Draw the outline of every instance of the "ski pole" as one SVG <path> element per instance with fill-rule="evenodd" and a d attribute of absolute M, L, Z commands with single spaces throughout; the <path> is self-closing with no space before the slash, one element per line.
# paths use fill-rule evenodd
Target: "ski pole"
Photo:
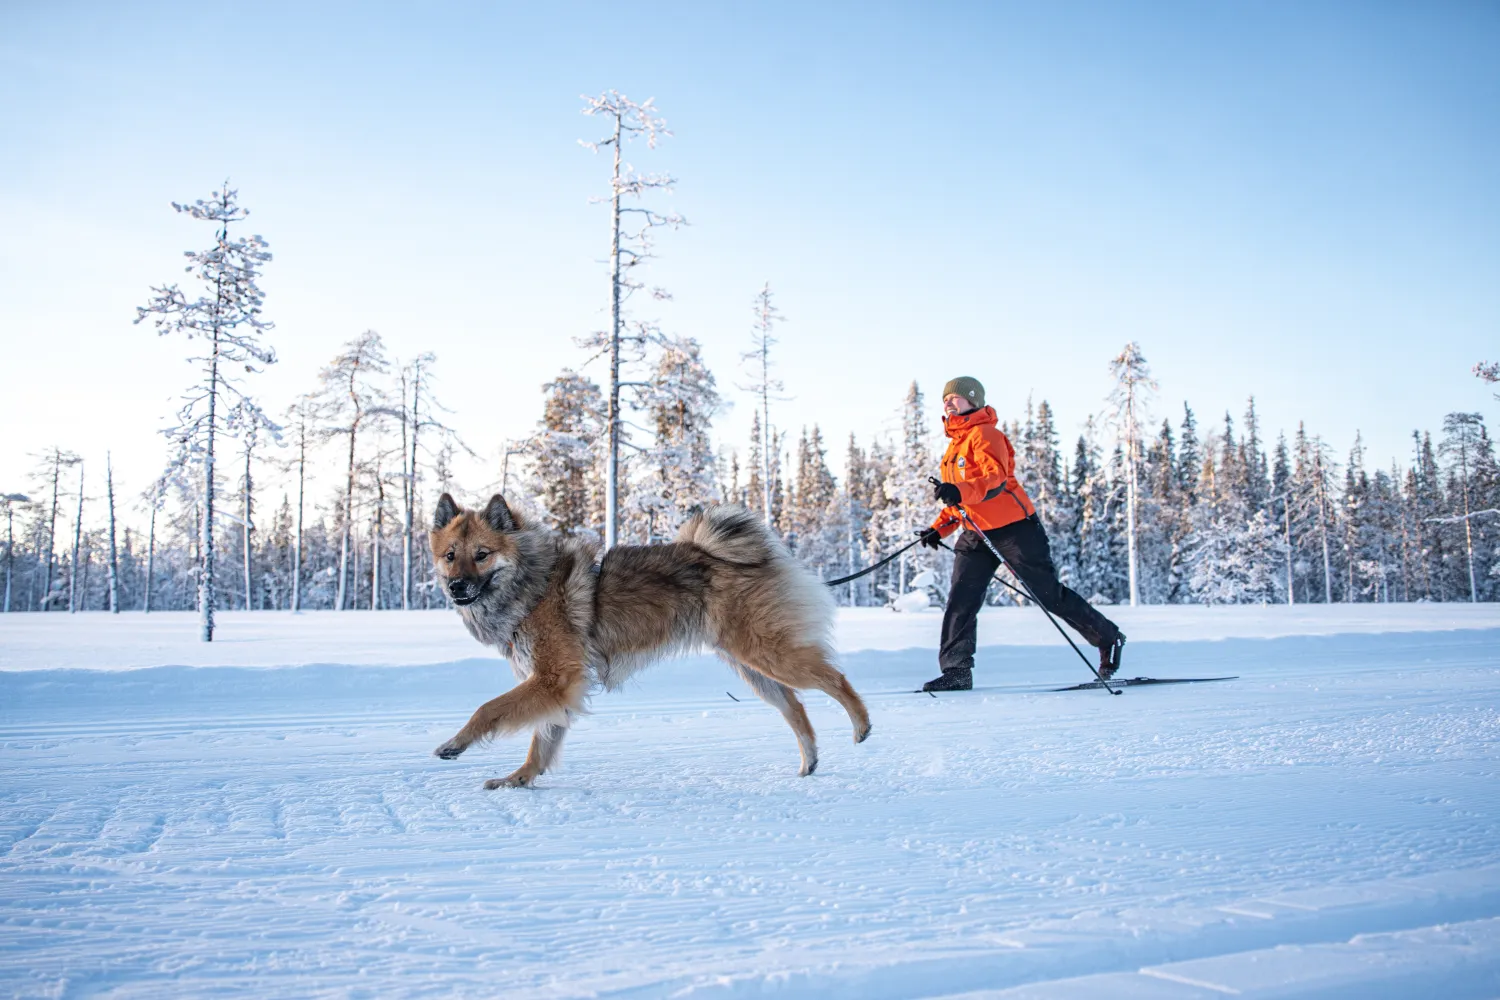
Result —
<path fill-rule="evenodd" d="M 1076 644 L 1041 601 L 1037 598 L 1024 578 L 1013 571 L 1017 580 L 1026 591 L 1026 596 L 1036 604 L 1093 674 L 1102 686 L 1112 695 L 1120 695 L 1122 691 L 1111 687 L 1108 682 L 1081 651 Z M 1000 565 L 1008 565 L 991 540 L 975 524 L 964 506 L 960 504 L 957 508 L 968 527 L 976 533 L 995 557 Z M 928 480 L 936 485 L 941 482 L 933 477 Z"/>

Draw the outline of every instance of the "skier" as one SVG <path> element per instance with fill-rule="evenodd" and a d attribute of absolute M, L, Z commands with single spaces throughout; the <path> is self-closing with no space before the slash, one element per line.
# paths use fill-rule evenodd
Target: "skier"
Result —
<path fill-rule="evenodd" d="M 921 532 L 921 544 L 934 549 L 953 530 L 966 529 L 956 544 L 951 586 L 943 620 L 939 656 L 941 675 L 923 685 L 922 691 L 971 690 L 978 614 L 998 564 L 994 554 L 965 522 L 959 504 L 1041 604 L 1072 627 L 1100 652 L 1099 675 L 1107 680 L 1118 670 L 1125 637 L 1117 626 L 1059 580 L 1050 553 L 1048 539 L 1032 503 L 1014 474 L 1014 448 L 998 427 L 995 409 L 986 405 L 983 385 L 972 377 L 956 377 L 943 388 L 944 429 L 949 441 L 941 465 L 941 483 L 935 487 L 933 498 L 945 506 L 932 526 Z"/>

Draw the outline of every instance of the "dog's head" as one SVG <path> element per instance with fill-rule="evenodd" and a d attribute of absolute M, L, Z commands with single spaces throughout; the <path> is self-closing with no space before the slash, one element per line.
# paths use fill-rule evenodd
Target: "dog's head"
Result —
<path fill-rule="evenodd" d="M 465 607 L 478 599 L 490 588 L 512 574 L 519 572 L 518 561 L 521 551 L 514 536 L 525 526 L 512 512 L 502 495 L 494 494 L 482 511 L 465 510 L 445 492 L 440 499 L 435 510 L 430 538 L 437 573 L 455 604 Z"/>

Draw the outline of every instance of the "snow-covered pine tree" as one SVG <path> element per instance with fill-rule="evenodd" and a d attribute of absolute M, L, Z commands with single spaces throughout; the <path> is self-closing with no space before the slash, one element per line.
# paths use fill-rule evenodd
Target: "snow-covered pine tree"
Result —
<path fill-rule="evenodd" d="M 1114 575 L 1113 489 L 1103 465 L 1094 419 L 1090 416 L 1076 444 L 1072 472 L 1072 494 L 1076 503 L 1075 545 L 1077 556 L 1077 583 L 1070 584 L 1092 603 L 1113 603 L 1115 599 Z"/>
<path fill-rule="evenodd" d="M 1179 488 L 1183 496 L 1185 505 L 1189 505 L 1196 499 L 1202 467 L 1202 457 L 1195 416 L 1190 407 L 1184 401 L 1184 415 L 1181 423 L 1176 464 Z"/>
<path fill-rule="evenodd" d="M 371 424 L 392 415 L 384 382 L 391 368 L 380 336 L 375 330 L 367 330 L 343 346 L 338 354 L 319 373 L 318 411 L 325 424 L 319 430 L 323 438 L 341 437 L 347 441 L 344 490 L 340 512 L 340 549 L 334 610 L 345 610 L 354 606 L 347 599 L 350 581 L 349 568 L 352 546 L 359 435 Z"/>
<path fill-rule="evenodd" d="M 640 388 L 637 404 L 644 412 L 654 436 L 654 443 L 636 458 L 644 475 L 632 481 L 626 518 L 635 524 L 632 534 L 648 543 L 670 540 L 684 521 L 695 511 L 720 500 L 711 435 L 712 419 L 721 405 L 714 376 L 704 364 L 699 343 L 691 337 L 662 337 L 657 344 L 656 359 L 646 385 Z"/>
<path fill-rule="evenodd" d="M 609 258 L 611 289 L 611 328 L 601 336 L 585 339 L 586 345 L 604 348 L 609 358 L 610 366 L 607 401 L 605 446 L 606 452 L 604 515 L 604 545 L 607 550 L 617 544 L 621 498 L 619 494 L 622 478 L 620 447 L 622 440 L 621 386 L 622 342 L 626 337 L 626 304 L 634 292 L 645 286 L 634 275 L 634 270 L 654 257 L 652 235 L 658 227 L 676 228 L 687 223 L 677 214 L 660 212 L 639 203 L 647 194 L 672 191 L 676 179 L 667 174 L 641 174 L 623 160 L 623 143 L 643 138 L 652 150 L 662 138 L 672 135 L 663 119 L 657 116 L 652 98 L 637 104 L 613 89 L 595 97 L 584 96 L 584 115 L 602 117 L 608 125 L 609 135 L 595 142 L 580 142 L 596 154 L 602 147 L 612 147 L 613 165 L 608 200 L 611 210 L 611 246 Z"/>
<path fill-rule="evenodd" d="M 883 516 L 882 551 L 892 551 L 909 542 L 914 531 L 926 526 L 935 512 L 932 489 L 927 479 L 935 473 L 937 464 L 930 449 L 930 434 L 925 409 L 924 396 L 914 380 L 909 387 L 900 412 L 901 439 L 899 449 L 885 477 L 883 488 L 887 503 Z M 923 569 L 940 569 L 932 550 L 918 547 L 904 554 L 898 562 L 892 598 L 905 593 L 910 579 Z"/>
<path fill-rule="evenodd" d="M 200 379 L 191 387 L 178 414 L 178 423 L 164 432 L 173 440 L 183 441 L 198 457 L 202 472 L 202 502 L 199 589 L 202 641 L 213 641 L 216 594 L 215 538 L 216 437 L 231 409 L 256 409 L 243 390 L 235 369 L 251 372 L 276 360 L 274 351 L 261 339 L 274 325 L 260 318 L 264 297 L 257 284 L 263 265 L 272 259 L 265 242 L 259 235 L 231 238 L 228 227 L 242 222 L 249 213 L 237 204 L 237 191 L 228 188 L 226 181 L 219 191 L 190 205 L 172 203 L 175 211 L 217 226 L 216 243 L 206 250 L 185 252 L 190 262 L 186 270 L 196 278 L 204 291 L 191 299 L 175 284 L 152 288 L 153 297 L 137 311 L 136 324 L 152 316 L 159 334 L 181 333 L 191 341 L 203 341 L 205 350 L 187 360 L 199 367 Z"/>
<path fill-rule="evenodd" d="M 1472 517 L 1476 508 L 1472 502 L 1472 483 L 1476 455 L 1484 428 L 1482 415 L 1478 413 L 1452 412 L 1444 417 L 1444 437 L 1439 452 L 1450 460 L 1449 480 L 1450 520 L 1462 533 L 1468 592 L 1471 603 L 1479 601 L 1475 569 L 1474 540 Z"/>
<path fill-rule="evenodd" d="M 754 426 L 762 430 L 768 442 L 777 441 L 769 413 L 769 404 L 784 389 L 784 384 L 773 376 L 772 349 L 778 341 L 773 330 L 786 319 L 774 305 L 770 284 L 766 282 L 752 303 L 753 317 L 750 350 L 741 354 L 741 360 L 747 370 L 747 381 L 736 387 L 754 394 L 758 399 L 757 422 Z M 779 448 L 764 447 L 760 452 L 761 462 L 758 478 L 761 491 L 760 499 L 762 514 L 769 525 L 777 523 L 773 512 L 773 482 L 775 478 L 772 473 L 773 452 L 779 453 Z M 752 472 L 752 483 L 758 477 Z"/>
<path fill-rule="evenodd" d="M 1280 525 L 1283 533 L 1285 592 L 1288 605 L 1295 604 L 1294 545 L 1292 534 L 1292 474 L 1286 440 L 1284 434 L 1279 434 L 1271 474 L 1271 496 L 1268 508 L 1274 521 Z"/>
<path fill-rule="evenodd" d="M 1365 523 L 1371 514 L 1369 498 L 1370 484 L 1368 475 L 1364 468 L 1364 451 L 1361 435 L 1357 432 L 1345 469 L 1344 485 L 1338 500 L 1340 511 L 1341 531 L 1340 535 L 1344 566 L 1345 603 L 1357 602 L 1367 592 L 1373 595 L 1378 593 L 1378 582 L 1366 557 L 1367 539 L 1371 532 Z"/>
<path fill-rule="evenodd" d="M 605 437 L 606 406 L 599 386 L 587 377 L 566 368 L 556 378 L 542 386 L 545 397 L 542 417 L 528 444 L 534 494 L 550 528 L 566 534 L 602 537 L 604 517 L 604 450 L 597 446 Z"/>
<path fill-rule="evenodd" d="M 1144 422 L 1149 395 L 1158 388 L 1137 342 L 1130 342 L 1111 362 L 1111 371 L 1116 384 L 1109 398 L 1114 407 L 1113 415 L 1124 457 L 1128 580 L 1130 605 L 1139 604 L 1138 559 L 1138 489 L 1137 472 L 1142 451 L 1140 428 Z"/>
<path fill-rule="evenodd" d="M 844 575 L 841 566 L 846 563 L 845 552 L 849 527 L 847 504 L 841 502 L 840 492 L 826 461 L 826 451 L 819 426 L 815 424 L 810 433 L 804 428 L 798 443 L 795 482 L 793 493 L 795 500 L 790 518 L 796 541 L 795 554 L 824 579 Z"/>

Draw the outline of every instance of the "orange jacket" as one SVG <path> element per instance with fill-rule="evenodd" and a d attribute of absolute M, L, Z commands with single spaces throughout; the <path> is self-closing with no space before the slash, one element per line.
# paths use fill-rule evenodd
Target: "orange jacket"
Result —
<path fill-rule="evenodd" d="M 977 526 L 986 531 L 1019 521 L 1035 513 L 1035 508 L 1014 474 L 1014 449 L 1006 436 L 997 427 L 998 418 L 993 407 L 986 406 L 966 413 L 945 418 L 944 426 L 949 442 L 941 463 L 941 480 L 959 486 L 963 505 Z M 967 527 L 957 507 L 946 507 L 931 525 L 945 537 L 956 529 Z"/>

